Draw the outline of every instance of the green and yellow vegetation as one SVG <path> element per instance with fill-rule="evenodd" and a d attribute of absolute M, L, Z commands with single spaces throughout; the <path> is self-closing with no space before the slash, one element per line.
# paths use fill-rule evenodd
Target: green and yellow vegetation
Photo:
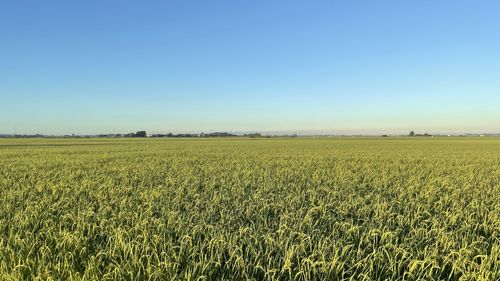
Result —
<path fill-rule="evenodd" d="M 84 140 L 42 139 L 30 140 L 0 139 L 0 280 L 392 280 L 500 280 L 500 139 L 490 138 L 361 138 L 287 139 L 91 139 Z"/>

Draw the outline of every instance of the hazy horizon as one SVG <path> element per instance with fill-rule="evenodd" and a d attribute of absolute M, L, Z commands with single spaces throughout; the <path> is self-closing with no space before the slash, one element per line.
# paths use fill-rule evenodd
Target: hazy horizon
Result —
<path fill-rule="evenodd" d="M 254 1 L 250 2 L 232 1 L 205 2 L 183 1 L 152 1 L 147 4 L 111 0 L 74 2 L 62 1 L 18 1 L 0 4 L 0 62 L 0 134 L 79 134 L 124 133 L 143 130 L 153 133 L 227 132 L 313 132 L 363 134 L 404 134 L 412 130 L 423 133 L 500 133 L 500 37 L 497 30 L 500 25 L 500 1 L 386 1 L 382 2 L 334 1 Z"/>
<path fill-rule="evenodd" d="M 425 128 L 409 129 L 395 129 L 368 129 L 364 130 L 360 129 L 343 129 L 321 130 L 293 129 L 295 130 L 211 130 L 204 130 L 200 131 L 196 130 L 182 130 L 178 131 L 166 130 L 144 130 L 149 134 L 165 134 L 169 133 L 178 134 L 196 134 L 203 133 L 226 132 L 241 135 L 245 134 L 258 133 L 265 135 L 288 135 L 295 134 L 304 136 L 325 135 L 343 135 L 347 136 L 362 135 L 370 136 L 383 135 L 392 135 L 397 136 L 408 135 L 411 130 L 418 134 L 451 135 L 480 134 L 490 134 L 495 135 L 500 134 L 500 130 L 482 130 L 478 129 L 470 130 L 426 130 Z M 68 132 L 63 133 L 59 132 L 18 132 L 18 131 L 10 133 L 6 132 L 0 132 L 0 135 L 35 135 L 37 134 L 49 136 L 80 135 L 118 134 L 134 133 L 145 129 L 137 129 L 137 130 L 96 132 L 89 131 L 89 132 L 74 133 Z"/>

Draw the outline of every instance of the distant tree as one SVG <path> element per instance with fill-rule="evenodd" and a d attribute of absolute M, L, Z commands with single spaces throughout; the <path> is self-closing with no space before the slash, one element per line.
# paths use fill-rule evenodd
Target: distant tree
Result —
<path fill-rule="evenodd" d="M 259 138 L 263 136 L 259 133 L 251 133 L 249 134 L 245 134 L 242 136 L 246 137 L 255 138 Z"/>
<path fill-rule="evenodd" d="M 146 137 L 146 131 L 138 131 L 135 133 L 135 137 Z"/>
<path fill-rule="evenodd" d="M 214 133 L 208 133 L 203 135 L 206 137 L 234 137 L 237 135 L 225 132 L 212 132 Z"/>
<path fill-rule="evenodd" d="M 412 130 L 409 134 L 410 137 L 414 137 L 415 136 L 415 132 L 413 131 Z"/>

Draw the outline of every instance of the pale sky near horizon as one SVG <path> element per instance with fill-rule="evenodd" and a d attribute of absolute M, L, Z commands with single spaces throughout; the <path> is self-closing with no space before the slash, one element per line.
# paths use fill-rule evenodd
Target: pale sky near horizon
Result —
<path fill-rule="evenodd" d="M 0 2 L 0 133 L 86 134 L 95 133 L 122 133 L 144 130 L 151 132 L 267 131 L 296 132 L 400 133 L 411 130 L 433 132 L 500 132 L 500 1 L 265 1 L 102 1 L 19 1 Z"/>

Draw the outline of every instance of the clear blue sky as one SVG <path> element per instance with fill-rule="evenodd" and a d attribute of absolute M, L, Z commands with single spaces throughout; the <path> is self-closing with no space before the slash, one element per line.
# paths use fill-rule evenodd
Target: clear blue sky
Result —
<path fill-rule="evenodd" d="M 0 2 L 0 133 L 44 133 L 48 134 L 126 132 L 143 129 L 154 132 L 264 131 L 355 132 L 365 133 L 418 131 L 441 132 L 476 131 L 500 132 L 500 1 L 435 1 L 248 1 L 139 1 L 109 0 L 89 1 L 12 0 Z"/>

